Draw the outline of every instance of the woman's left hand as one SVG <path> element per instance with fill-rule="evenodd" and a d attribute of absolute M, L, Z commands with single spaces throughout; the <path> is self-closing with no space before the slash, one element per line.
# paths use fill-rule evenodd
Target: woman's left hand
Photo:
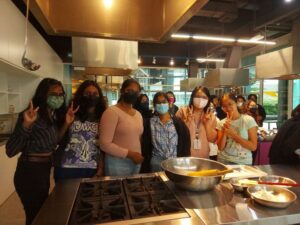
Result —
<path fill-rule="evenodd" d="M 75 114 L 79 109 L 79 105 L 75 110 L 73 107 L 73 102 L 72 101 L 70 108 L 69 106 L 68 110 L 66 114 L 66 118 L 65 121 L 67 125 L 68 125 L 72 124 L 75 118 Z"/>

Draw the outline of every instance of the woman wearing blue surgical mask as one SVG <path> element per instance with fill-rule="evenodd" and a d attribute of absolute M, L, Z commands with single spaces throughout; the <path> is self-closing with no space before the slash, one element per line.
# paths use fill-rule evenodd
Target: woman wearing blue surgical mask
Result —
<path fill-rule="evenodd" d="M 14 185 L 24 207 L 26 218 L 26 225 L 30 225 L 41 207 L 48 196 L 50 181 L 50 171 L 52 164 L 52 156 L 57 146 L 59 140 L 64 134 L 67 128 L 73 121 L 75 117 L 74 115 L 78 109 L 74 109 L 70 107 L 66 115 L 65 98 L 65 93 L 61 82 L 51 78 L 45 78 L 40 82 L 30 103 L 29 107 L 19 114 L 19 117 L 13 133 L 11 135 L 6 145 L 6 152 L 8 157 L 12 157 L 21 152 L 14 177 Z"/>
<path fill-rule="evenodd" d="M 195 88 L 192 92 L 190 100 L 189 105 L 180 109 L 176 114 L 177 117 L 181 118 L 189 129 L 191 138 L 191 155 L 197 157 L 205 158 L 209 158 L 209 153 L 210 151 L 209 146 L 209 142 L 214 143 L 217 137 L 216 124 L 216 118 L 213 111 L 209 111 L 209 99 L 210 97 L 209 90 L 205 87 L 200 86 Z"/>
<path fill-rule="evenodd" d="M 164 92 L 159 92 L 154 95 L 153 103 L 155 111 L 155 115 L 151 118 L 145 123 L 144 131 L 142 139 L 142 151 L 144 159 L 141 172 L 154 172 L 161 171 L 160 163 L 164 160 L 170 158 L 177 157 L 190 156 L 190 138 L 189 131 L 184 122 L 177 118 L 170 115 L 169 110 L 169 106 L 168 97 Z"/>

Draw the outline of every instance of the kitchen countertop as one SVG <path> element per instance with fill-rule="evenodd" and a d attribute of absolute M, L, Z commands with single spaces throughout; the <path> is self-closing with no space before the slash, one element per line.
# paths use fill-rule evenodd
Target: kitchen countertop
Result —
<path fill-rule="evenodd" d="M 191 218 L 178 219 L 155 222 L 150 219 L 141 224 L 153 225 L 156 224 L 164 225 L 173 224 L 197 224 L 201 225 L 210 224 L 235 224 L 240 225 L 247 224 L 260 225 L 293 224 L 300 223 L 300 188 L 290 188 L 298 197 L 296 201 L 286 209 L 274 209 L 265 207 L 252 202 L 249 198 L 244 198 L 243 194 L 235 193 L 229 183 L 224 182 L 216 186 L 214 190 L 206 192 L 190 192 L 182 190 L 176 188 L 171 181 L 166 181 L 167 184 L 187 211 Z M 80 179 L 75 180 L 71 180 L 58 183 L 42 208 L 33 224 L 36 225 L 66 225 L 68 221 L 79 185 Z M 295 180 L 296 182 L 300 182 L 300 166 L 276 165 L 268 165 L 264 166 L 256 166 L 260 169 L 270 174 L 285 176 Z M 159 174 L 164 180 L 166 178 L 163 172 Z M 127 220 L 124 224 L 129 224 Z M 103 179 L 109 179 L 108 176 Z"/>

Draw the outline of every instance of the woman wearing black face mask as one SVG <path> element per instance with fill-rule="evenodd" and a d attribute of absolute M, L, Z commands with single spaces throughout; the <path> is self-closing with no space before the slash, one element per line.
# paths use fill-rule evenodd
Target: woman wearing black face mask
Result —
<path fill-rule="evenodd" d="M 101 119 L 100 126 L 100 147 L 105 153 L 105 175 L 112 176 L 124 176 L 139 173 L 140 165 L 143 160 L 141 153 L 141 138 L 143 131 L 143 119 L 140 113 L 132 107 L 137 101 L 141 88 L 138 82 L 133 79 L 129 79 L 124 81 L 121 88 L 121 95 L 117 105 L 109 107 L 104 113 Z"/>
<path fill-rule="evenodd" d="M 144 121 L 149 118 L 153 116 L 152 110 L 149 109 L 149 99 L 147 95 L 145 94 L 140 94 L 136 103 L 134 106 L 135 109 L 140 112 L 142 116 Z"/>
<path fill-rule="evenodd" d="M 69 129 L 58 149 L 55 159 L 56 168 L 55 166 L 54 176 L 56 181 L 63 179 L 80 178 L 99 177 L 103 175 L 103 165 L 104 167 L 103 159 L 104 157 L 99 148 L 98 143 L 98 126 L 100 118 L 106 107 L 102 92 L 97 83 L 93 81 L 87 80 L 80 85 L 75 94 L 73 101 L 75 107 L 79 107 L 79 109 L 75 115 L 75 120 L 69 127 Z"/>

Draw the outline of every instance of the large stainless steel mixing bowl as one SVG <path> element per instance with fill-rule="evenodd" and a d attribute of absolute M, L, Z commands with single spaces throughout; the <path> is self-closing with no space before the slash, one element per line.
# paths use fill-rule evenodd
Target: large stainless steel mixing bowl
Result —
<path fill-rule="evenodd" d="M 224 164 L 214 161 L 206 159 L 201 158 L 189 157 L 180 157 L 178 158 L 173 158 L 165 160 L 161 164 L 162 169 L 164 170 L 167 177 L 178 187 L 186 190 L 193 191 L 206 191 L 212 189 L 223 180 L 224 175 L 212 176 L 188 176 L 187 174 L 192 171 L 196 171 L 213 169 L 224 170 L 229 169 Z"/>

